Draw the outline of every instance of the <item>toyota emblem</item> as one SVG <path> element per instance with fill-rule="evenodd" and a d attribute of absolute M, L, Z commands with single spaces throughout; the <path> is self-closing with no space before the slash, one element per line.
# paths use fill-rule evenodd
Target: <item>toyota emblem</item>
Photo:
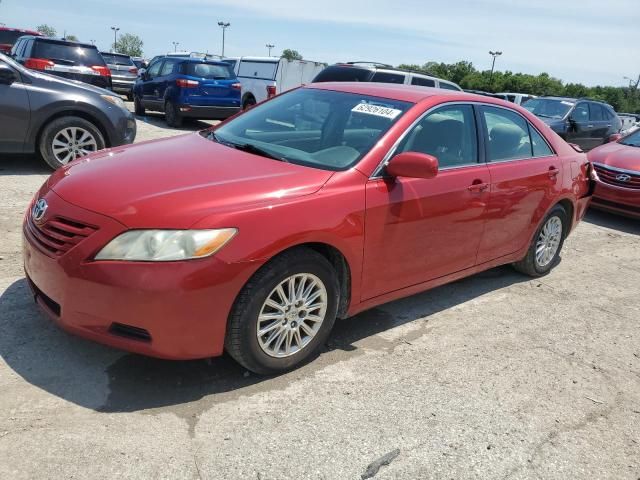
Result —
<path fill-rule="evenodd" d="M 41 198 L 34 205 L 31 212 L 33 220 L 37 221 L 41 220 L 44 216 L 48 207 L 48 205 L 45 199 Z"/>
<path fill-rule="evenodd" d="M 628 182 L 631 180 L 631 176 L 627 174 L 620 174 L 616 176 L 616 180 L 622 182 Z"/>

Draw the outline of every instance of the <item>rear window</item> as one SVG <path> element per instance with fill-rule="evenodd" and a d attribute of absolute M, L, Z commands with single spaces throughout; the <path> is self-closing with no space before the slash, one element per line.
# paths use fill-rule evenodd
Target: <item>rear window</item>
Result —
<path fill-rule="evenodd" d="M 420 77 L 413 77 L 411 83 L 413 85 L 423 86 L 430 87 L 435 87 L 436 85 L 434 80 L 426 78 Z"/>
<path fill-rule="evenodd" d="M 107 53 L 101 53 L 102 57 L 107 64 L 115 65 L 130 66 L 135 66 L 135 64 L 131 58 L 131 57 L 124 55 L 119 55 Z"/>
<path fill-rule="evenodd" d="M 365 82 L 370 81 L 370 77 L 372 76 L 372 70 L 348 66 L 330 66 L 321 71 L 312 82 Z"/>
<path fill-rule="evenodd" d="M 185 65 L 186 76 L 187 75 L 207 79 L 228 79 L 235 78 L 235 75 L 232 70 L 230 65 L 211 64 L 203 63 L 189 63 Z"/>
<path fill-rule="evenodd" d="M 0 30 L 0 44 L 8 44 L 13 45 L 19 37 L 26 35 L 25 33 L 21 32 L 14 31 Z"/>
<path fill-rule="evenodd" d="M 439 83 L 439 87 L 442 89 L 444 89 L 456 91 L 460 91 L 460 90 L 456 85 L 447 83 L 440 81 Z M 503 97 L 497 97 L 500 98 L 505 98 Z"/>
<path fill-rule="evenodd" d="M 89 46 L 50 41 L 36 41 L 31 56 L 37 58 L 49 59 L 58 63 L 70 65 L 90 66 L 105 65 L 104 61 L 97 49 Z"/>

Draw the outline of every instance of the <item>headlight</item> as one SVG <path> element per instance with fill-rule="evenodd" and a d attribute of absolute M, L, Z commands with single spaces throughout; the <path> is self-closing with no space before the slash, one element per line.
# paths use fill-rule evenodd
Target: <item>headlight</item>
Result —
<path fill-rule="evenodd" d="M 131 230 L 120 235 L 107 244 L 96 256 L 95 260 L 159 261 L 172 261 L 194 259 L 210 256 L 222 248 L 238 231 L 234 228 L 211 230 Z"/>
<path fill-rule="evenodd" d="M 116 106 L 128 111 L 128 110 L 123 100 L 119 97 L 112 95 L 101 95 L 102 98 Z"/>

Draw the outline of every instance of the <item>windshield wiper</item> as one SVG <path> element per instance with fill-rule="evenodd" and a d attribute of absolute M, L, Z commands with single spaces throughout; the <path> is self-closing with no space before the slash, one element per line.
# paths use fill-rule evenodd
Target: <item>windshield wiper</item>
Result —
<path fill-rule="evenodd" d="M 266 150 L 249 143 L 243 144 L 239 144 L 222 140 L 221 138 L 216 135 L 214 131 L 212 131 L 207 134 L 207 139 L 211 140 L 226 146 L 249 153 L 253 153 L 259 155 L 272 159 L 284 162 L 290 162 L 286 158 L 276 155 Z"/>

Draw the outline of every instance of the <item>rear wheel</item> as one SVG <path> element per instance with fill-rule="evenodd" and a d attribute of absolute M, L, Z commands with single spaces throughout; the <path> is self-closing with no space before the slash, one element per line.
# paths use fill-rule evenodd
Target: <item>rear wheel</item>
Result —
<path fill-rule="evenodd" d="M 299 365 L 313 355 L 326 340 L 335 321 L 339 296 L 339 290 L 335 270 L 325 257 L 310 249 L 301 248 L 282 254 L 264 267 L 249 281 L 240 294 L 230 316 L 225 345 L 227 351 L 239 363 L 249 370 L 261 374 L 272 374 L 289 370 Z"/>
<path fill-rule="evenodd" d="M 546 274 L 557 264 L 566 234 L 569 220 L 566 212 L 562 206 L 556 205 L 549 213 L 535 234 L 527 254 L 524 259 L 514 264 L 514 268 L 519 271 L 533 277 L 538 277 Z"/>
<path fill-rule="evenodd" d="M 145 108 L 142 104 L 141 100 L 136 96 L 134 94 L 133 98 L 134 104 L 134 111 L 136 115 L 140 116 L 144 116 L 146 112 Z"/>
<path fill-rule="evenodd" d="M 255 98 L 251 95 L 248 95 L 243 101 L 242 107 L 244 111 L 245 110 L 251 107 L 257 103 Z"/>
<path fill-rule="evenodd" d="M 105 141 L 99 129 L 89 121 L 79 117 L 71 116 L 66 116 L 54 120 L 45 127 L 40 137 L 39 150 L 44 161 L 53 169 L 59 168 L 76 159 L 101 149 L 105 148 Z"/>
<path fill-rule="evenodd" d="M 183 122 L 183 117 L 179 113 L 177 108 L 173 102 L 167 101 L 165 105 L 165 117 L 167 125 L 171 127 L 178 128 L 182 126 Z"/>

